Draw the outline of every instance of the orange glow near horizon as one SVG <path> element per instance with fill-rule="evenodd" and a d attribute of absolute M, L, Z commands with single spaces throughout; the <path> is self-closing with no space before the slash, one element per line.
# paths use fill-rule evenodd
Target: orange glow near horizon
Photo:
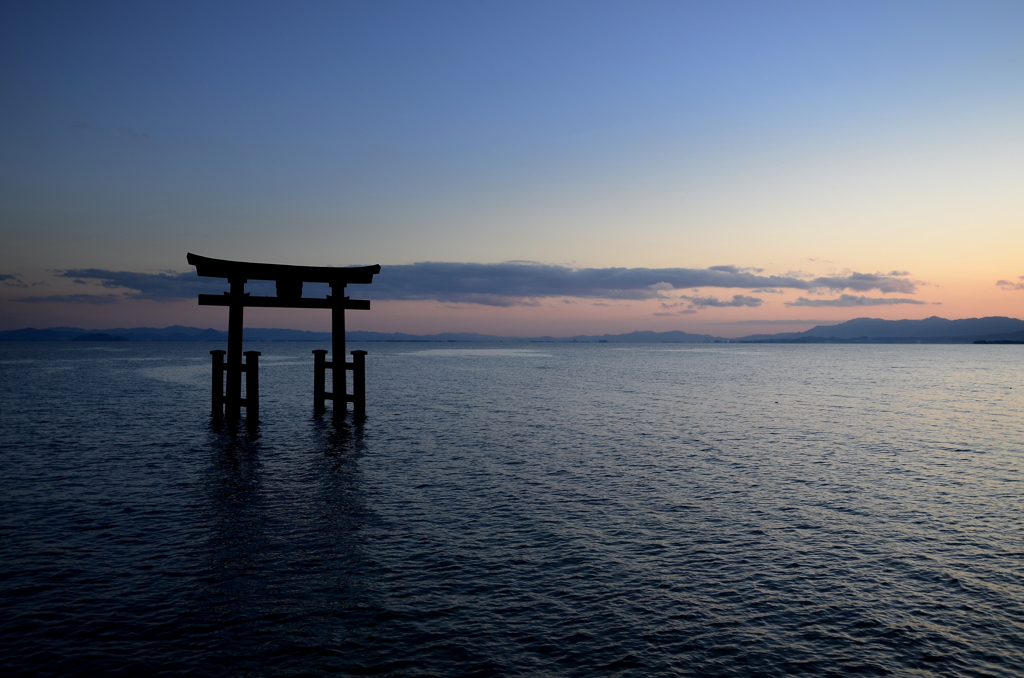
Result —
<path fill-rule="evenodd" d="M 752 335 L 803 331 L 817 324 L 833 324 L 859 317 L 891 319 L 918 319 L 934 316 L 952 319 L 991 316 L 1021 317 L 1024 306 L 1024 291 L 985 290 L 980 286 L 966 286 L 942 290 L 943 304 L 848 307 L 786 307 L 784 302 L 801 296 L 791 291 L 784 294 L 762 294 L 765 304 L 757 308 L 717 308 L 689 309 L 692 313 L 665 312 L 659 300 L 634 301 L 552 298 L 539 299 L 529 305 L 503 306 L 427 301 L 372 301 L 372 311 L 350 311 L 346 314 L 348 330 L 416 334 L 462 332 L 509 336 L 562 336 L 630 333 L 634 331 L 679 331 L 730 338 Z M 36 327 L 69 326 L 92 330 L 122 327 L 161 327 L 179 325 L 227 330 L 227 311 L 219 307 L 200 307 L 195 300 L 154 301 L 150 300 L 128 300 L 108 304 L 82 305 L 59 302 L 32 303 L 1 301 L 2 330 Z M 245 313 L 245 326 L 330 331 L 330 311 L 323 310 L 248 308 Z"/>

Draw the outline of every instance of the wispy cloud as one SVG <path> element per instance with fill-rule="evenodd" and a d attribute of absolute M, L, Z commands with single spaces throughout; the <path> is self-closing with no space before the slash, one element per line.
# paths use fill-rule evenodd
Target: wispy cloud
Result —
<path fill-rule="evenodd" d="M 120 128 L 120 132 L 129 136 L 134 139 L 150 139 L 149 135 L 135 132 L 130 128 L 126 126 Z"/>
<path fill-rule="evenodd" d="M 834 299 L 810 299 L 803 297 L 791 302 L 785 302 L 785 305 L 793 307 L 801 306 L 808 307 L 846 307 L 879 306 L 902 304 L 922 305 L 927 302 L 913 299 L 901 298 L 879 298 L 849 295 L 844 294 Z"/>
<path fill-rule="evenodd" d="M 997 280 L 996 285 L 1005 291 L 1019 291 L 1024 290 L 1024 276 L 1019 276 L 1019 282 L 1013 282 L 1005 280 Z"/>
<path fill-rule="evenodd" d="M 737 294 L 730 300 L 720 300 L 714 296 L 702 297 L 682 297 L 688 299 L 691 303 L 692 307 L 698 308 L 717 307 L 715 308 L 734 307 L 758 307 L 763 303 L 763 299 Z"/>
<path fill-rule="evenodd" d="M 29 285 L 17 274 L 0 274 L 0 282 L 6 286 L 24 288 L 29 287 Z"/>
<path fill-rule="evenodd" d="M 70 295 L 54 295 L 16 298 L 12 301 L 35 303 L 50 302 L 83 303 L 97 305 L 101 305 L 119 302 L 126 298 L 122 295 L 110 294 L 103 295 L 81 294 L 72 294 Z"/>

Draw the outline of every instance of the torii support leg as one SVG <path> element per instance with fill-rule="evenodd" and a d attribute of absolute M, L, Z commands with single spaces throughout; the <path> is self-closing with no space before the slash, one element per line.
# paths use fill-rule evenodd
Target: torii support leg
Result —
<path fill-rule="evenodd" d="M 347 411 L 347 368 L 345 313 L 345 285 L 331 283 L 332 297 L 332 353 L 331 358 L 332 380 L 332 392 L 334 396 L 335 411 L 340 401 L 343 408 Z"/>
<path fill-rule="evenodd" d="M 229 307 L 228 347 L 227 356 L 227 372 L 226 417 L 230 420 L 237 420 L 240 416 L 242 393 L 242 359 L 243 337 L 243 304 L 245 279 L 229 279 L 232 302 Z"/>
<path fill-rule="evenodd" d="M 352 352 L 353 360 L 353 391 L 354 415 L 357 419 L 361 419 L 365 418 L 365 400 L 366 396 L 365 385 L 365 361 L 366 351 L 358 350 Z"/>
<path fill-rule="evenodd" d="M 212 357 L 212 381 L 211 404 L 211 416 L 217 419 L 221 419 L 224 414 L 224 357 L 227 351 L 221 350 L 211 350 L 210 353 Z"/>
<path fill-rule="evenodd" d="M 258 424 L 259 418 L 259 366 L 258 359 L 261 354 L 259 351 L 246 351 L 245 354 L 246 390 L 246 397 L 244 402 L 246 409 L 246 420 L 247 424 L 252 425 Z"/>
<path fill-rule="evenodd" d="M 319 414 L 325 410 L 326 378 L 325 380 L 327 350 L 319 349 L 312 351 L 314 355 L 314 413 Z"/>

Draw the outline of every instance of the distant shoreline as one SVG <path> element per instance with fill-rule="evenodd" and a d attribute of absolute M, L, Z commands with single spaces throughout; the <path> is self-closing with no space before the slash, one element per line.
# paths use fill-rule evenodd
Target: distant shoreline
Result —
<path fill-rule="evenodd" d="M 636 331 L 622 334 L 516 337 L 454 332 L 423 335 L 361 331 L 346 332 L 346 339 L 351 342 L 450 343 L 569 343 L 622 344 L 627 343 L 716 344 L 726 343 L 761 344 L 1024 344 L 1024 320 L 1005 317 L 993 317 L 952 320 L 932 317 L 920 320 L 889 320 L 860 318 L 833 325 L 820 325 L 802 332 L 728 338 L 677 331 Z M 0 332 L 0 341 L 61 341 L 100 342 L 105 341 L 226 342 L 228 333 L 210 328 L 171 326 L 163 328 L 119 328 L 90 330 L 75 327 L 27 328 Z M 245 328 L 244 339 L 251 342 L 330 342 L 331 333 L 277 328 Z"/>

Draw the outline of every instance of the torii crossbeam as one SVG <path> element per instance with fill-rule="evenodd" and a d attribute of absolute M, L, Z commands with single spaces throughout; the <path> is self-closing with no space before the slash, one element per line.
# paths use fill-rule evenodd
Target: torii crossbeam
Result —
<path fill-rule="evenodd" d="M 357 267 L 318 267 L 232 261 L 210 258 L 188 253 L 187 262 L 196 267 L 198 276 L 228 279 L 230 290 L 222 295 L 198 294 L 198 305 L 229 306 L 227 365 L 222 367 L 227 373 L 227 390 L 217 402 L 218 359 L 224 352 L 214 352 L 214 414 L 223 411 L 228 418 L 239 418 L 242 405 L 247 408 L 247 419 L 258 419 L 258 392 L 251 387 L 258 382 L 251 373 L 247 378 L 247 397 L 243 399 L 241 393 L 242 373 L 256 370 L 255 358 L 260 353 L 254 352 L 253 370 L 242 364 L 243 307 L 332 309 L 332 360 L 326 363 L 321 356 L 316 362 L 318 369 L 331 368 L 334 375 L 333 394 L 323 393 L 323 374 L 318 374 L 315 379 L 315 405 L 321 409 L 324 398 L 330 398 L 347 410 L 346 402 L 353 402 L 356 414 L 365 413 L 365 391 L 358 382 L 354 385 L 357 391 L 352 397 L 347 394 L 346 371 L 361 365 L 365 352 L 357 352 L 356 363 L 348 363 L 345 353 L 345 309 L 370 310 L 370 302 L 366 300 L 352 300 L 344 295 L 347 284 L 371 284 L 374 276 L 380 272 L 380 265 Z M 272 280 L 276 282 L 277 297 L 252 296 L 243 290 L 247 280 Z M 329 283 L 332 293 L 325 298 L 307 298 L 302 296 L 303 282 Z"/>

